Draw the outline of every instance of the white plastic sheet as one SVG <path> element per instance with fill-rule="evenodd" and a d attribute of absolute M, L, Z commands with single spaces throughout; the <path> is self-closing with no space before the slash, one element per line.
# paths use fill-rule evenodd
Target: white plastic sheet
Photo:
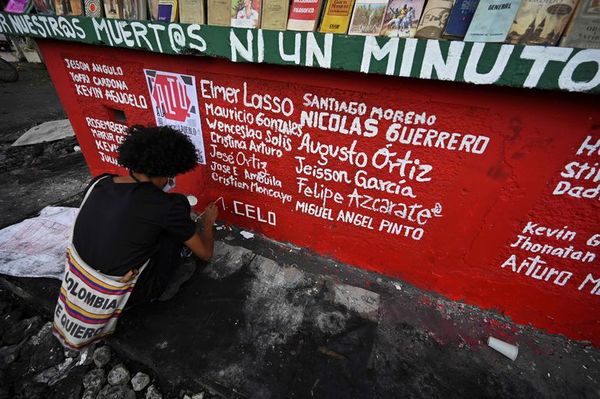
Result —
<path fill-rule="evenodd" d="M 62 279 L 65 263 L 66 249 L 71 232 L 71 228 L 75 221 L 78 209 L 65 207 L 46 207 L 41 211 L 40 216 L 25 220 L 19 223 L 0 230 L 0 274 L 22 277 L 45 277 Z"/>
<path fill-rule="evenodd" d="M 36 126 L 30 129 L 16 140 L 11 146 L 21 146 L 54 141 L 68 137 L 73 137 L 74 133 L 73 129 L 68 119 L 64 119 L 62 120 L 58 120 L 46 122 Z"/>

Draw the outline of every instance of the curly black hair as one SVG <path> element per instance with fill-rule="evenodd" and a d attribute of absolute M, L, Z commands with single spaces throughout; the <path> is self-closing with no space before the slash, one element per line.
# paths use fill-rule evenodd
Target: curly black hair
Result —
<path fill-rule="evenodd" d="M 119 164 L 136 173 L 142 173 L 150 177 L 172 177 L 189 171 L 196 167 L 199 159 L 195 148 L 186 135 L 170 127 L 147 127 L 136 125 L 129 128 L 125 140 L 118 149 L 118 160 Z"/>

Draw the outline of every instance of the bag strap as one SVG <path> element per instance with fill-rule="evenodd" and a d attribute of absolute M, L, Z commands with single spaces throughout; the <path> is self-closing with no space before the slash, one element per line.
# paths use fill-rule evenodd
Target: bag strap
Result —
<path fill-rule="evenodd" d="M 90 194 L 96 185 L 96 184 L 102 180 L 107 177 L 111 177 L 111 175 L 107 175 L 98 179 L 90 186 L 85 195 L 83 199 L 79 208 L 81 211 L 81 209 L 87 200 Z M 76 221 L 75 221 L 72 226 L 71 231 L 69 243 L 69 245 L 72 245 L 74 230 Z"/>
<path fill-rule="evenodd" d="M 98 179 L 90 186 L 85 195 L 81 203 L 80 208 L 81 209 L 85 203 L 96 184 L 102 180 L 107 177 L 112 177 L 111 175 L 107 175 Z"/>

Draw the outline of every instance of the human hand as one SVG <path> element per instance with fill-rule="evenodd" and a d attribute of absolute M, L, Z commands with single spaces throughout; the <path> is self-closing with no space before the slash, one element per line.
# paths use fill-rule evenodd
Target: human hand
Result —
<path fill-rule="evenodd" d="M 121 277 L 118 281 L 122 283 L 127 283 L 131 281 L 137 276 L 138 272 L 138 270 L 136 269 L 130 269 L 125 275 Z"/>
<path fill-rule="evenodd" d="M 204 210 L 202 219 L 204 223 L 210 226 L 214 224 L 216 219 L 218 215 L 218 209 L 215 203 L 211 201 L 208 205 Z"/>

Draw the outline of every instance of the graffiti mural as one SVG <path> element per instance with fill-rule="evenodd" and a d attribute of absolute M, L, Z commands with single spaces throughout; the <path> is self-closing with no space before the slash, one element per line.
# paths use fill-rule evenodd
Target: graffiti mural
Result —
<path fill-rule="evenodd" d="M 108 55 L 91 46 L 47 41 L 40 43 L 50 72 L 93 174 L 123 171 L 117 166 L 115 150 L 130 124 L 155 124 L 157 99 L 147 81 L 148 73 L 190 77 L 196 90 L 186 92 L 183 120 L 196 111 L 201 125 L 192 140 L 205 151 L 206 163 L 178 179 L 177 190 L 199 197 L 198 207 L 218 198 L 224 220 L 283 242 L 288 242 L 343 262 L 394 277 L 454 299 L 503 312 L 517 321 L 599 344 L 600 326 L 595 315 L 600 308 L 600 270 L 597 256 L 600 243 L 600 111 L 589 96 L 414 80 L 298 68 L 233 63 L 223 60 L 161 55 L 115 49 Z"/>

